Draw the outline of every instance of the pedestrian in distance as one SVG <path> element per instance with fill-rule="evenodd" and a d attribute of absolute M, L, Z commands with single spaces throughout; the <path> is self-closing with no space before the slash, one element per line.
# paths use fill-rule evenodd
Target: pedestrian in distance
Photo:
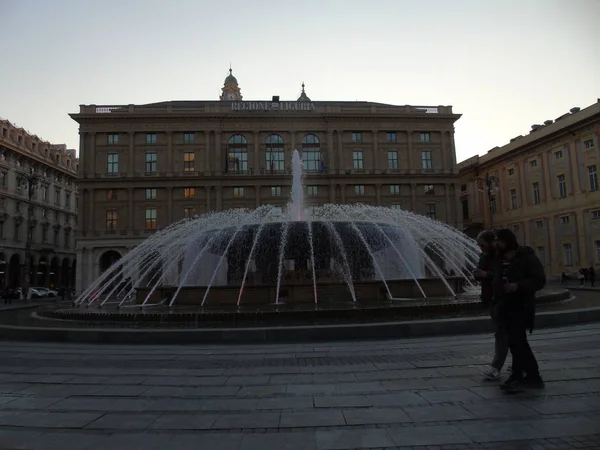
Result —
<path fill-rule="evenodd" d="M 494 267 L 496 266 L 497 254 L 495 246 L 495 235 L 493 231 L 483 231 L 477 237 L 477 242 L 482 252 L 477 267 L 473 273 L 475 279 L 481 283 L 481 300 L 484 307 L 489 308 L 490 314 L 494 327 L 494 356 L 492 361 L 490 367 L 483 372 L 483 376 L 488 380 L 495 380 L 500 378 L 502 369 L 505 363 L 509 351 L 508 342 L 508 335 L 506 329 L 498 320 L 496 312 L 497 306 L 493 299 L 493 290 L 492 283 L 494 276 Z"/>
<path fill-rule="evenodd" d="M 493 297 L 497 305 L 495 313 L 498 321 L 508 334 L 508 343 L 512 358 L 512 374 L 499 388 L 507 393 L 521 392 L 527 388 L 544 388 L 544 383 L 539 372 L 539 366 L 527 338 L 527 329 L 531 333 L 534 327 L 535 317 L 535 293 L 544 287 L 546 278 L 542 264 L 531 248 L 519 245 L 517 238 L 513 232 L 507 229 L 496 230 L 496 247 L 499 257 L 494 268 L 494 277 L 492 283 Z"/>

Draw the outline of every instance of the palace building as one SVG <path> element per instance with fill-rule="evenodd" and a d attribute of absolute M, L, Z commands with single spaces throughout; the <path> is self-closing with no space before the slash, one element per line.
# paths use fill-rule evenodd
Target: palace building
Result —
<path fill-rule="evenodd" d="M 152 233 L 186 217 L 233 208 L 254 208 L 264 203 L 282 207 L 287 203 L 291 185 L 291 155 L 295 148 L 301 153 L 304 166 L 307 207 L 330 203 L 365 203 L 415 211 L 463 229 L 459 198 L 459 177 L 455 154 L 454 123 L 461 115 L 453 113 L 451 106 L 399 106 L 372 102 L 314 101 L 307 96 L 304 83 L 297 101 L 285 101 L 274 95 L 271 100 L 253 101 L 244 100 L 237 80 L 230 69 L 218 101 L 171 101 L 141 105 L 80 105 L 80 112 L 70 115 L 80 126 L 80 219 L 77 239 L 78 265 L 78 291 L 88 286 L 103 270 Z"/>
<path fill-rule="evenodd" d="M 75 277 L 75 228 L 77 224 L 77 161 L 75 150 L 67 149 L 65 144 L 54 145 L 47 142 L 6 120 L 0 120 L 0 291 L 7 287 L 24 287 L 26 271 L 29 267 L 31 287 L 74 287 Z M 29 197 L 29 184 L 27 179 L 33 172 L 39 177 L 36 188 L 32 190 L 31 203 Z M 30 235 L 27 228 L 28 221 L 31 225 Z M 30 262 L 26 264 L 26 255 L 29 254 Z"/>
<path fill-rule="evenodd" d="M 533 124 L 528 134 L 511 139 L 510 143 L 492 149 L 482 156 L 475 156 L 460 163 L 462 212 L 467 234 L 474 236 L 483 229 L 505 227 L 513 230 L 521 242 L 534 248 L 546 268 L 548 274 L 557 276 L 563 272 L 570 274 L 581 268 L 595 266 L 596 270 L 600 270 L 600 182 L 598 172 L 600 168 L 600 98 L 596 103 L 584 109 L 574 108 L 553 120 L 547 120 L 542 124 Z M 489 197 L 485 182 L 486 178 L 494 181 Z"/>

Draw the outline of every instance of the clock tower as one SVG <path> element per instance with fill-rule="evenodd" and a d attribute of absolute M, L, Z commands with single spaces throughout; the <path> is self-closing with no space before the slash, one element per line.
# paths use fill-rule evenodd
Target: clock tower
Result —
<path fill-rule="evenodd" d="M 240 89 L 238 85 L 237 79 L 232 75 L 232 70 L 230 66 L 229 73 L 224 82 L 224 86 L 222 89 L 222 93 L 219 97 L 221 101 L 241 101 L 243 97 L 242 97 Z"/>

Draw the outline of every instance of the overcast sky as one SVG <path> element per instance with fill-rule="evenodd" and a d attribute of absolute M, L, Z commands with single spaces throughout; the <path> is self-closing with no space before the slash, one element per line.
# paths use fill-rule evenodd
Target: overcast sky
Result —
<path fill-rule="evenodd" d="M 253 0 L 117 0 L 0 0 L 0 40 L 3 44 L 0 59 L 0 116 L 53 143 L 63 143 L 78 150 L 78 126 L 66 114 L 78 111 L 78 104 L 136 104 L 173 100 L 217 100 L 231 61 L 245 100 L 268 99 L 277 94 L 283 99 L 297 99 L 302 80 L 312 100 L 360 100 L 405 105 L 451 105 L 464 116 L 455 124 L 458 161 L 507 143 L 512 137 L 529 132 L 530 125 L 558 117 L 574 106 L 586 107 L 600 98 L 600 0 Z"/>

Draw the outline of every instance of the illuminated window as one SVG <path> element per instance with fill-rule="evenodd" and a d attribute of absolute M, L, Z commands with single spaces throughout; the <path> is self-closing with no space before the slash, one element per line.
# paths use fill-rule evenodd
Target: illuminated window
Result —
<path fill-rule="evenodd" d="M 233 188 L 233 196 L 236 198 L 244 197 L 244 187 L 237 187 Z"/>
<path fill-rule="evenodd" d="M 195 171 L 195 153 L 191 152 L 185 152 L 184 155 L 184 172 L 191 172 Z"/>
<path fill-rule="evenodd" d="M 146 208 L 145 213 L 145 229 L 148 230 L 154 230 L 156 229 L 157 219 L 157 212 L 156 208 Z"/>
<path fill-rule="evenodd" d="M 184 188 L 184 198 L 187 199 L 195 199 L 196 189 L 192 187 L 193 188 Z"/>
<path fill-rule="evenodd" d="M 110 209 L 106 210 L 106 229 L 109 230 L 116 230 L 118 221 L 118 214 L 116 209 Z"/>

